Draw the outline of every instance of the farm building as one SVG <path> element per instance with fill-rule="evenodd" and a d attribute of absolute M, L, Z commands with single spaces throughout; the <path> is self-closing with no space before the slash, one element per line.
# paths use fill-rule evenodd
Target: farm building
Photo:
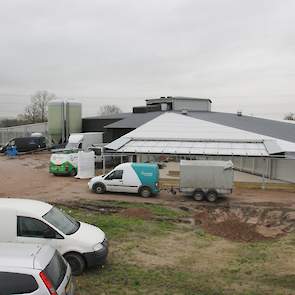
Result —
<path fill-rule="evenodd" d="M 235 114 L 216 112 L 211 111 L 212 100 L 208 99 L 181 97 L 162 97 L 158 99 L 148 99 L 145 106 L 133 108 L 133 112 L 100 117 L 83 118 L 83 132 L 104 131 L 104 141 L 110 143 L 106 146 L 115 153 L 136 155 L 144 159 L 148 159 L 162 155 L 173 155 L 182 158 L 190 158 L 194 159 L 207 158 L 230 159 L 234 162 L 236 169 L 259 175 L 272 179 L 277 179 L 290 182 L 295 182 L 295 125 L 291 123 L 245 116 L 240 113 Z"/>

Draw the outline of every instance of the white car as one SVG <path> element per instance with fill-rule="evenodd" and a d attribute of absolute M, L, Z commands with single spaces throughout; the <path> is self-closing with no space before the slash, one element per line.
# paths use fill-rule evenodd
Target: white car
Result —
<path fill-rule="evenodd" d="M 0 243 L 0 294 L 23 294 L 42 295 L 46 294 L 57 295 L 74 295 L 74 288 L 71 276 L 71 270 L 69 265 L 58 252 L 58 251 L 47 245 L 8 243 Z"/>
<path fill-rule="evenodd" d="M 47 203 L 34 200 L 24 199 L 0 198 L 0 242 L 32 243 L 43 244 L 49 244 L 58 250 L 70 264 L 74 275 L 78 275 L 82 273 L 86 267 L 88 268 L 103 265 L 106 260 L 108 252 L 108 242 L 104 232 L 97 227 L 92 225 L 77 221 L 66 213 Z"/>

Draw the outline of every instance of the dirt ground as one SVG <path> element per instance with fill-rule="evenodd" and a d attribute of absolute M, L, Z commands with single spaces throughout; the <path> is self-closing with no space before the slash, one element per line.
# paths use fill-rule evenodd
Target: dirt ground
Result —
<path fill-rule="evenodd" d="M 4 156 L 0 155 L 0 197 L 28 197 L 48 201 L 61 201 L 85 199 L 88 200 L 116 200 L 136 202 L 143 202 L 174 205 L 179 206 L 198 207 L 200 204 L 187 197 L 184 197 L 179 194 L 173 195 L 167 191 L 160 192 L 162 193 L 154 198 L 146 199 L 136 196 L 124 194 L 111 194 L 97 195 L 88 190 L 87 184 L 88 180 L 82 180 L 69 177 L 58 177 L 51 175 L 48 171 L 50 154 L 45 152 L 37 154 L 20 156 L 14 159 L 10 159 Z M 224 198 L 219 201 L 220 205 L 242 204 L 247 205 L 269 205 L 283 207 L 295 208 L 295 193 L 290 191 L 251 189 L 244 189 L 240 188 L 235 190 L 231 196 Z"/>
<path fill-rule="evenodd" d="M 148 294 L 163 294 L 169 285 L 174 287 L 172 294 L 182 294 L 184 289 L 210 288 L 214 286 L 218 289 L 229 291 L 225 294 L 250 294 L 253 289 L 256 294 L 293 294 L 294 276 L 295 192 L 289 191 L 236 188 L 232 195 L 221 199 L 215 204 L 209 204 L 205 202 L 196 202 L 179 194 L 174 195 L 166 191 L 154 198 L 147 199 L 125 194 L 111 194 L 97 195 L 88 190 L 87 180 L 81 180 L 70 177 L 55 177 L 48 172 L 50 154 L 42 153 L 10 159 L 0 155 L 0 197 L 19 197 L 32 198 L 66 205 L 69 213 L 83 221 L 99 225 L 112 239 L 108 263 L 102 272 L 90 272 L 76 279 L 80 295 L 89 294 L 101 294 L 100 290 L 109 290 L 103 294 L 122 294 L 121 289 L 128 289 L 146 288 Z M 103 201 L 125 201 L 131 203 L 101 202 Z M 155 271 L 156 275 L 151 280 L 147 280 Z M 261 292 L 256 292 L 258 287 Z"/>
<path fill-rule="evenodd" d="M 88 180 L 82 180 L 71 177 L 53 176 L 48 171 L 50 154 L 45 152 L 31 155 L 24 155 L 11 159 L 0 155 L 0 197 L 23 197 L 64 204 L 75 202 L 82 206 L 97 200 L 108 201 L 125 201 L 135 203 L 152 203 L 189 210 L 194 214 L 194 221 L 209 233 L 233 240 L 242 241 L 254 241 L 282 236 L 286 233 L 295 231 L 295 192 L 288 191 L 236 188 L 231 196 L 222 198 L 215 204 L 209 204 L 205 202 L 197 202 L 180 194 L 173 195 L 168 191 L 163 191 L 156 197 L 147 199 L 134 195 L 109 193 L 101 195 L 95 194 L 89 190 L 87 184 Z M 143 208 L 130 208 L 119 213 L 123 216 L 128 217 L 136 216 L 147 220 L 151 218 L 150 212 Z"/>

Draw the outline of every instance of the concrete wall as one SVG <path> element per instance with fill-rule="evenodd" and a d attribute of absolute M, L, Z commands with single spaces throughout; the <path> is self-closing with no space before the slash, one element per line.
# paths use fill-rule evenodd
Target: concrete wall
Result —
<path fill-rule="evenodd" d="M 211 111 L 211 104 L 209 100 L 205 100 L 183 99 L 175 99 L 173 102 L 173 110 L 179 111 L 183 110 L 194 111 Z"/>
<path fill-rule="evenodd" d="M 32 124 L 16 126 L 4 128 L 0 128 L 0 145 L 4 145 L 5 144 L 11 139 L 17 137 L 22 137 L 29 136 L 33 133 L 42 133 L 46 138 L 48 134 L 47 123 L 38 123 L 36 124 Z"/>

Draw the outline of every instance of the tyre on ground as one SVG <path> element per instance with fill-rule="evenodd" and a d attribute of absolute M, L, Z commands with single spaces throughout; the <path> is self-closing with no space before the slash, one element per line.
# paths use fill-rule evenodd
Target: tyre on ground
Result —
<path fill-rule="evenodd" d="M 73 275 L 77 276 L 82 274 L 86 267 L 86 263 L 83 257 L 78 253 L 68 253 L 64 255 L 64 257 L 69 264 L 71 268 L 72 272 Z"/>
<path fill-rule="evenodd" d="M 148 198 L 152 196 L 152 193 L 150 188 L 148 187 L 143 187 L 141 188 L 140 188 L 139 192 L 140 196 L 145 197 L 143 198 Z"/>
<path fill-rule="evenodd" d="M 70 176 L 76 176 L 77 174 L 77 170 L 74 168 L 73 167 L 70 173 Z"/>
<path fill-rule="evenodd" d="M 218 193 L 214 190 L 209 190 L 206 196 L 207 201 L 212 203 L 217 201 L 218 197 Z"/>
<path fill-rule="evenodd" d="M 199 201 L 203 201 L 205 196 L 204 192 L 201 190 L 196 190 L 193 194 L 193 196 L 194 200 Z"/>
<path fill-rule="evenodd" d="M 106 189 L 104 184 L 102 183 L 96 183 L 92 186 L 94 187 L 92 188 L 94 192 L 98 194 L 102 194 L 105 193 Z"/>

